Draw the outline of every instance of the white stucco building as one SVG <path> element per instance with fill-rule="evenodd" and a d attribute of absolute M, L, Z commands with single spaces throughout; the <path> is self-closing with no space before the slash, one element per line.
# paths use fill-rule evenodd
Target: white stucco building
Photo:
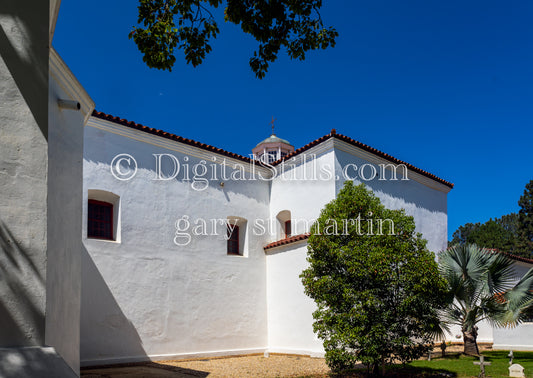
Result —
<path fill-rule="evenodd" d="M 304 295 L 299 275 L 306 266 L 306 232 L 325 204 L 334 198 L 346 179 L 363 182 L 375 192 L 387 208 L 406 209 L 434 252 L 445 249 L 447 241 L 447 213 L 446 196 L 454 185 L 334 131 L 266 166 L 248 158 L 95 111 L 85 127 L 84 152 L 84 246 L 82 266 L 81 355 L 82 365 L 88 365 L 176 357 L 252 353 L 268 351 L 320 355 L 324 352 L 312 329 L 313 301 Z M 108 235 L 102 236 L 87 223 L 99 223 L 88 211 L 88 206 L 94 209 L 107 206 Z M 272 135 L 255 148 L 264 151 L 274 143 L 291 144 Z M 227 242 L 227 223 L 238 226 L 238 239 Z"/>
<path fill-rule="evenodd" d="M 312 332 L 313 301 L 304 295 L 299 275 L 306 266 L 306 232 L 325 204 L 334 198 L 348 178 L 367 184 L 388 208 L 403 209 L 415 219 L 417 229 L 428 242 L 428 249 L 437 252 L 447 247 L 447 195 L 453 184 L 334 131 L 296 150 L 286 141 L 273 135 L 252 148 L 268 165 L 221 149 L 94 111 L 93 101 L 51 45 L 60 0 L 32 1 L 28 3 L 2 2 L 0 26 L 8 38 L 0 44 L 0 91 L 5 95 L 0 102 L 0 155 L 3 161 L 0 176 L 0 266 L 4 283 L 0 289 L 0 377 L 79 376 L 79 367 L 141 360 L 270 352 L 322 355 L 322 345 Z M 480 329 L 478 341 L 494 343 L 494 348 L 533 349 L 533 322 L 514 329 L 498 330 L 485 325 Z M 518 278 L 533 265 L 533 260 L 519 258 L 515 265 Z M 31 64 L 24 63 L 28 52 L 33 58 Z"/>
<path fill-rule="evenodd" d="M 414 217 L 417 229 L 428 242 L 429 249 L 437 253 L 447 247 L 447 194 L 454 184 L 333 131 L 297 150 L 288 142 L 272 134 L 252 150 L 270 163 L 266 165 L 221 149 L 99 112 L 94 112 L 84 130 L 84 223 L 82 267 L 81 342 L 81 366 L 144 360 L 269 352 L 296 353 L 318 356 L 323 355 L 322 345 L 312 331 L 314 302 L 304 294 L 299 275 L 307 266 L 307 231 L 323 207 L 335 197 L 347 179 L 366 183 L 388 208 L 403 209 Z M 488 342 L 502 348 L 533 349 L 532 324 L 525 324 L 514 330 L 494 330 L 486 323 L 479 330 L 479 342 Z M 96 221 L 87 209 L 108 206 L 108 236 L 95 235 L 88 223 Z M 516 266 L 522 274 L 533 262 L 523 258 Z M 233 239 L 227 240 L 227 224 L 232 228 Z M 450 341 L 462 341 L 455 337 L 459 332 L 452 333 Z"/>

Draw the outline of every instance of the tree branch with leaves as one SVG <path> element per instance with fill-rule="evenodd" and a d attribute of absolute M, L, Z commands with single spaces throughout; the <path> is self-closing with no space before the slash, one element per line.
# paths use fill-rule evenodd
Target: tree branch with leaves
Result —
<path fill-rule="evenodd" d="M 224 21 L 239 25 L 244 32 L 251 35 L 260 44 L 248 63 L 258 79 L 264 78 L 270 64 L 276 60 L 281 49 L 284 48 L 291 59 L 305 60 L 307 51 L 334 47 L 338 32 L 332 27 L 325 27 L 319 12 L 323 0 L 229 0 L 225 1 L 219 0 L 140 0 L 138 22 L 141 26 L 133 28 L 129 35 L 143 55 L 143 60 L 149 67 L 171 71 L 176 61 L 175 50 L 183 50 L 186 62 L 196 67 L 203 62 L 207 54 L 213 50 L 210 43 L 220 32 L 217 22 L 209 9 L 218 7 L 225 3 Z"/>
<path fill-rule="evenodd" d="M 311 229 L 308 241 L 308 268 L 302 272 L 301 277 L 306 294 L 316 302 L 317 309 L 314 313 L 314 330 L 323 342 L 327 364 L 335 373 L 353 369 L 360 361 L 375 373 L 382 372 L 386 365 L 400 361 L 404 363 L 420 357 L 429 351 L 436 336 L 442 334 L 437 310 L 444 309 L 446 302 L 446 282 L 440 277 L 434 255 L 426 247 L 426 241 L 416 232 L 414 219 L 403 211 L 386 209 L 375 195 L 362 184 L 357 186 L 348 180 L 333 201 L 327 204 Z M 337 225 L 346 225 L 341 232 L 328 232 L 330 226 Z M 384 226 L 377 232 L 376 224 Z M 371 218 L 361 220 L 361 215 Z"/>

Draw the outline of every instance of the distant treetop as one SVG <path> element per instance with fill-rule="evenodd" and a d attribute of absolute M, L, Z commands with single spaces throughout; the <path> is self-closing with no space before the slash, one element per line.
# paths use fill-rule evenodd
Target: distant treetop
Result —
<path fill-rule="evenodd" d="M 500 218 L 491 219 L 484 223 L 467 223 L 458 227 L 458 229 L 452 234 L 453 239 L 449 242 L 449 246 L 462 246 L 468 244 L 474 244 L 488 248 L 494 248 L 504 252 L 527 258 L 533 258 L 533 179 L 526 186 L 523 194 L 520 198 L 518 202 L 520 209 L 518 213 L 511 213 Z"/>

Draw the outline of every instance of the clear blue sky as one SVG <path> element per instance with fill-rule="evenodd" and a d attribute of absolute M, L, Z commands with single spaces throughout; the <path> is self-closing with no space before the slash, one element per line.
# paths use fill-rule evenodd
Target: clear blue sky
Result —
<path fill-rule="evenodd" d="M 335 26 L 340 34 L 336 48 L 309 53 L 306 61 L 291 61 L 283 55 L 272 66 L 265 79 L 257 80 L 247 64 L 256 44 L 235 25 L 221 25 L 221 32 L 203 65 L 195 68 L 186 64 L 180 54 L 172 73 L 147 68 L 128 34 L 137 19 L 137 2 L 130 0 L 94 0 L 89 3 L 63 0 L 53 44 L 95 102 L 98 110 L 245 155 L 261 140 L 270 135 L 270 116 L 276 117 L 276 135 L 289 140 L 297 149 L 336 128 L 338 132 L 374 147 L 454 183 L 455 187 L 448 196 L 449 237 L 458 226 L 467 222 L 481 222 L 518 210 L 517 202 L 527 182 L 533 178 L 533 2 L 526 0 L 511 1 L 386 1 L 324 0 L 322 15 L 325 24 Z"/>

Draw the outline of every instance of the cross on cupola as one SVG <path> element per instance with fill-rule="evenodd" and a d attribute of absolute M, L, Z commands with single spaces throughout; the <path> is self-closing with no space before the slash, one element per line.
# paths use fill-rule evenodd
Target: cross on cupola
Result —
<path fill-rule="evenodd" d="M 274 128 L 275 124 L 274 126 L 274 123 L 276 119 L 272 116 L 271 125 L 272 131 L 271 135 L 275 135 Z"/>

